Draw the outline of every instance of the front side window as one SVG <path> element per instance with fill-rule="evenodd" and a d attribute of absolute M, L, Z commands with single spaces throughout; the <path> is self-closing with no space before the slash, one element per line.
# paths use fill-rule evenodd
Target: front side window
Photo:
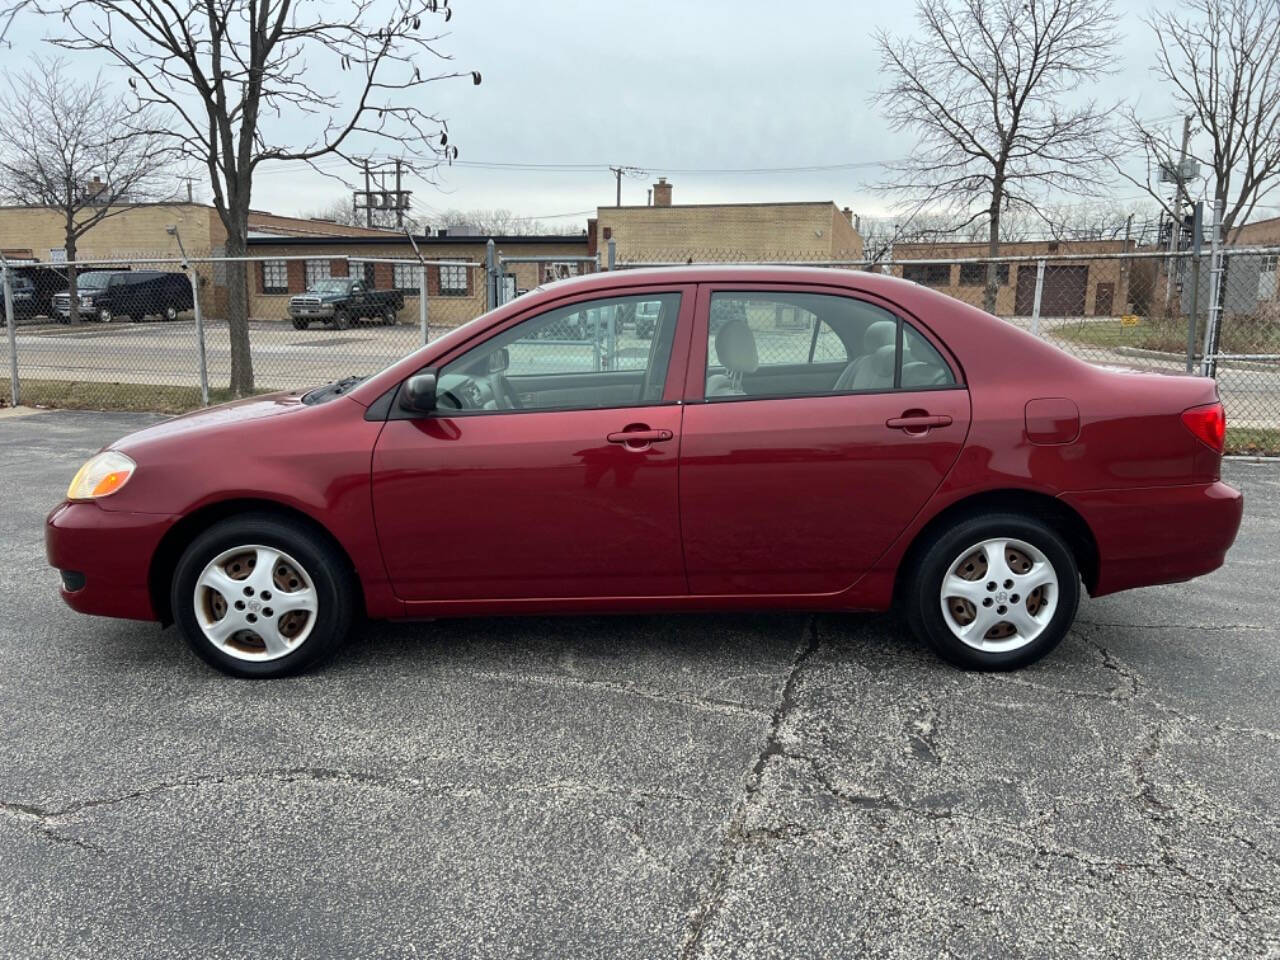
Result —
<path fill-rule="evenodd" d="M 547 311 L 489 339 L 443 367 L 438 376 L 438 402 L 441 410 L 530 410 L 607 408 L 654 404 L 661 401 L 682 297 L 675 292 L 585 301 Z"/>
<path fill-rule="evenodd" d="M 326 280 L 331 277 L 331 262 L 327 259 L 307 259 L 305 263 L 307 289 L 314 289 L 319 281 Z"/>
<path fill-rule="evenodd" d="M 850 297 L 796 292 L 775 294 L 718 292 L 710 297 L 705 398 L 712 401 L 750 397 L 794 397 L 954 385 L 951 369 L 926 338 L 886 309 Z"/>

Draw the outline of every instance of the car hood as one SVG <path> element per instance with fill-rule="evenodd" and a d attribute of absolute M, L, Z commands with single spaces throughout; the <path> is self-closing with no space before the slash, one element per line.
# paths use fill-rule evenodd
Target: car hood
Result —
<path fill-rule="evenodd" d="M 235 401 L 181 415 L 130 434 L 112 444 L 108 447 L 127 453 L 141 450 L 154 445 L 182 439 L 193 434 L 212 436 L 257 421 L 294 414 L 308 408 L 302 402 L 300 392 L 293 391 L 270 394 Z"/>

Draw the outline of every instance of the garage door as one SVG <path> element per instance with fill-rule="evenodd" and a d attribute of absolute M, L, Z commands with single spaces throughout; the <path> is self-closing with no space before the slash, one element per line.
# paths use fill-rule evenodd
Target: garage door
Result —
<path fill-rule="evenodd" d="M 1046 264 L 1041 301 L 1040 315 L 1049 317 L 1084 316 L 1086 296 L 1089 266 L 1062 266 Z M 1037 267 L 1033 263 L 1019 266 L 1015 296 L 1015 311 L 1018 316 L 1030 316 L 1033 311 Z"/>

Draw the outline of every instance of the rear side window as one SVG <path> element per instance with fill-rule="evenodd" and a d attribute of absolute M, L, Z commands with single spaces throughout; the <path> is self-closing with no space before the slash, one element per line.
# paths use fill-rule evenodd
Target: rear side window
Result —
<path fill-rule="evenodd" d="M 955 378 L 945 360 L 923 335 L 892 313 L 876 305 L 853 297 L 799 292 L 715 292 L 710 300 L 705 397 L 709 400 L 807 396 L 955 386 Z"/>

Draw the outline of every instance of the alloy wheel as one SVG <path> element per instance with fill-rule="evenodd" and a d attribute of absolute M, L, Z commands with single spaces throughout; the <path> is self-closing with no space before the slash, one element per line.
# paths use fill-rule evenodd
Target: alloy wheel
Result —
<path fill-rule="evenodd" d="M 278 659 L 298 649 L 307 639 L 314 627 L 319 610 L 316 587 L 301 564 L 280 549 L 259 545 L 242 545 L 223 551 L 209 562 L 196 580 L 194 606 L 197 624 L 204 635 L 216 648 L 234 658 L 249 661 L 265 661 Z"/>
<path fill-rule="evenodd" d="M 968 646 L 985 652 L 1000 653 L 1016 650 L 1034 641 L 1048 626 L 1057 608 L 1059 588 L 1057 572 L 1043 552 L 1023 540 L 998 538 L 985 540 L 966 549 L 949 565 L 940 589 L 940 601 L 944 621 L 955 637 Z"/>

